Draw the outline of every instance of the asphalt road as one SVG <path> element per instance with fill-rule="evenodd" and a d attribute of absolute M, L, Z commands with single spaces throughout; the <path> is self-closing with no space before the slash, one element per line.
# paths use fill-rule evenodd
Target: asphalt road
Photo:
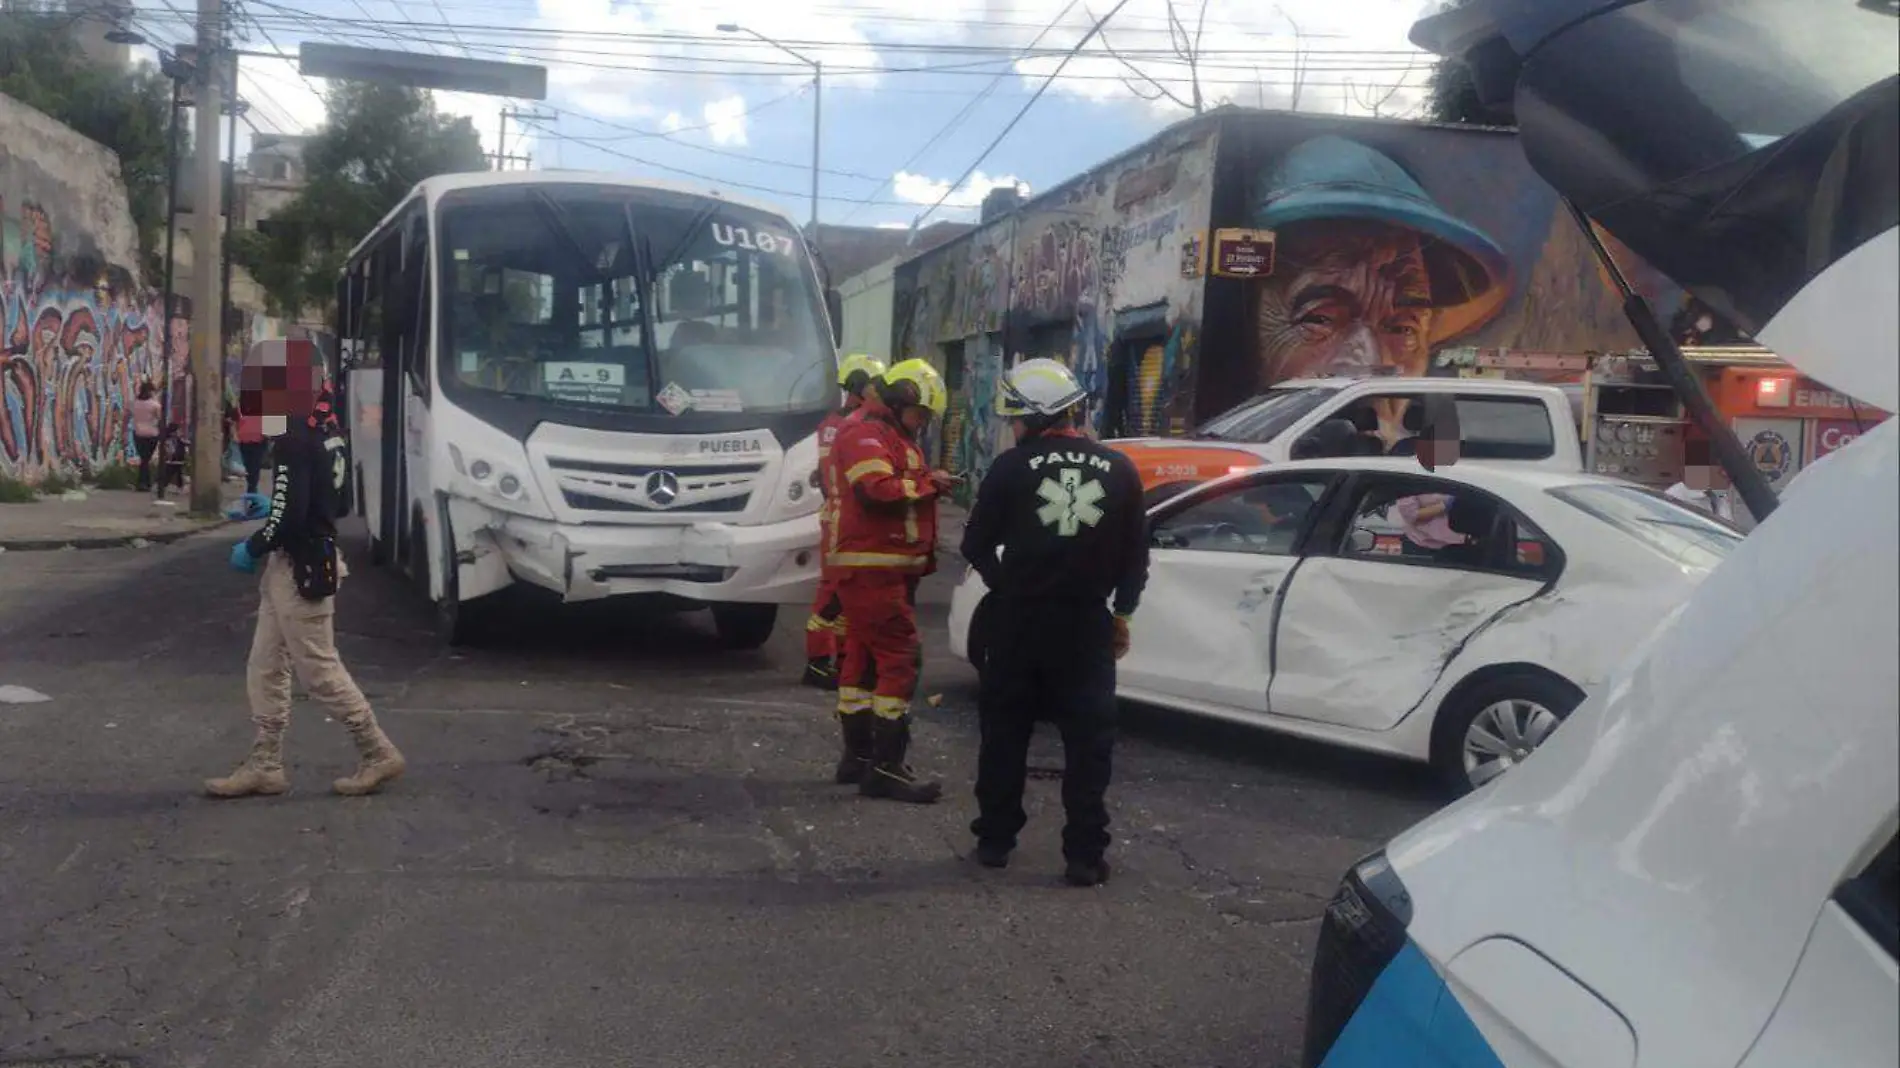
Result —
<path fill-rule="evenodd" d="M 944 583 L 924 589 L 931 657 L 923 689 L 945 700 L 921 711 L 915 764 L 948 783 L 947 801 L 930 809 L 866 802 L 827 781 L 835 746 L 825 695 L 793 686 L 803 622 L 788 611 L 766 651 L 736 655 L 716 648 L 707 618 L 608 611 L 523 612 L 504 647 L 453 655 L 436 644 L 417 596 L 354 556 L 340 617 L 342 651 L 410 761 L 410 773 L 382 797 L 342 800 L 326 784 L 354 763 L 345 732 L 302 703 L 289 740 L 294 792 L 282 798 L 217 803 L 195 795 L 201 777 L 228 771 L 249 744 L 241 678 L 255 598 L 253 582 L 224 568 L 229 537 L 218 533 L 152 549 L 0 554 L 0 684 L 33 687 L 53 701 L 0 705 L 0 1065 L 89 1057 L 147 1068 L 584 1068 L 842 1068 L 900 1063 L 917 1068 L 1217 1067 L 1296 1064 L 1314 922 L 1343 868 L 1439 803 L 1423 773 L 1407 766 L 1131 709 L 1113 791 L 1115 880 L 1090 891 L 1060 885 L 1058 782 L 1031 783 L 1032 824 L 1010 870 L 991 873 L 967 860 L 975 741 L 973 675 L 943 652 Z M 1055 740 L 1038 737 L 1035 766 L 1060 767 Z"/>

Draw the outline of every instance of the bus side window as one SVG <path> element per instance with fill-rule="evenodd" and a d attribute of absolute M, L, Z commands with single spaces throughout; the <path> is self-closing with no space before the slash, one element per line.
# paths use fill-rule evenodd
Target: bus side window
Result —
<path fill-rule="evenodd" d="M 431 395 L 430 358 L 432 333 L 430 326 L 432 319 L 428 228 L 425 215 L 415 211 L 404 228 L 401 281 L 403 292 L 404 321 L 401 326 L 406 366 L 418 395 L 426 401 Z"/>

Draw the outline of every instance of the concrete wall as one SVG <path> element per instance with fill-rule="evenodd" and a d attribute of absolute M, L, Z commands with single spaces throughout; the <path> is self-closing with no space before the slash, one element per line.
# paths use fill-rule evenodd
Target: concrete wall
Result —
<path fill-rule="evenodd" d="M 138 275 L 138 244 L 116 155 L 33 109 L 0 95 L 0 341 L 0 474 L 37 481 L 49 473 L 92 470 L 133 456 L 128 409 L 139 381 L 161 379 L 160 304 Z"/>
<path fill-rule="evenodd" d="M 993 409 L 998 380 L 1006 367 L 1021 358 L 1044 356 L 1064 360 L 1092 392 L 1087 416 L 1097 431 L 1151 433 L 1184 425 L 1200 331 L 1202 285 L 1190 251 L 1208 227 L 1220 127 L 1212 120 L 1191 120 L 956 240 L 896 268 L 893 357 L 925 357 L 943 369 L 952 391 L 952 406 L 944 421 L 939 460 L 953 470 L 980 473 L 1008 442 L 1008 430 Z"/>
<path fill-rule="evenodd" d="M 843 338 L 841 354 L 861 353 L 875 356 L 888 362 L 891 356 L 894 272 L 901 259 L 892 258 L 844 281 L 839 287 L 843 308 Z"/>

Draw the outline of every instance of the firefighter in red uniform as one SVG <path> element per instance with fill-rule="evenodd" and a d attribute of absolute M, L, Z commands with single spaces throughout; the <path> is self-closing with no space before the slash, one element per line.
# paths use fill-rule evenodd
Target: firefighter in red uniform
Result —
<path fill-rule="evenodd" d="M 938 497 L 957 481 L 945 472 L 930 470 L 917 443 L 918 435 L 947 407 L 947 391 L 939 373 L 924 360 L 910 359 L 890 366 L 862 406 L 845 421 L 832 447 L 829 467 L 836 484 L 834 526 L 826 547 L 825 570 L 837 590 L 846 622 L 838 694 L 844 753 L 835 778 L 840 783 L 856 782 L 863 796 L 926 804 L 941 797 L 941 784 L 918 780 L 906 764 L 910 730 L 909 708 L 921 660 L 913 597 L 916 582 L 934 569 Z"/>
<path fill-rule="evenodd" d="M 825 500 L 820 513 L 821 545 L 830 546 L 840 488 L 833 484 L 834 473 L 829 462 L 833 442 L 848 416 L 873 392 L 873 386 L 887 369 L 877 358 L 859 353 L 846 356 L 839 364 L 838 382 L 844 394 L 842 406 L 825 417 L 818 429 L 820 490 Z M 837 689 L 837 659 L 844 620 L 834 580 L 829 575 L 820 581 L 806 626 L 807 663 L 802 681 L 806 685 L 828 690 Z"/>

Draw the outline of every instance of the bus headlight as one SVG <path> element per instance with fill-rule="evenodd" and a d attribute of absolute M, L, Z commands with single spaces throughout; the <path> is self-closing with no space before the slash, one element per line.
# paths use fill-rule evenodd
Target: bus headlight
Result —
<path fill-rule="evenodd" d="M 462 496 L 493 506 L 543 518 L 551 518 L 535 498 L 526 481 L 506 461 L 467 456 L 458 444 L 448 444 L 450 462 L 460 477 L 454 481 L 459 484 Z"/>
<path fill-rule="evenodd" d="M 794 480 L 789 483 L 787 489 L 787 496 L 789 501 L 795 503 L 801 500 L 805 494 L 805 483 L 801 480 Z"/>

